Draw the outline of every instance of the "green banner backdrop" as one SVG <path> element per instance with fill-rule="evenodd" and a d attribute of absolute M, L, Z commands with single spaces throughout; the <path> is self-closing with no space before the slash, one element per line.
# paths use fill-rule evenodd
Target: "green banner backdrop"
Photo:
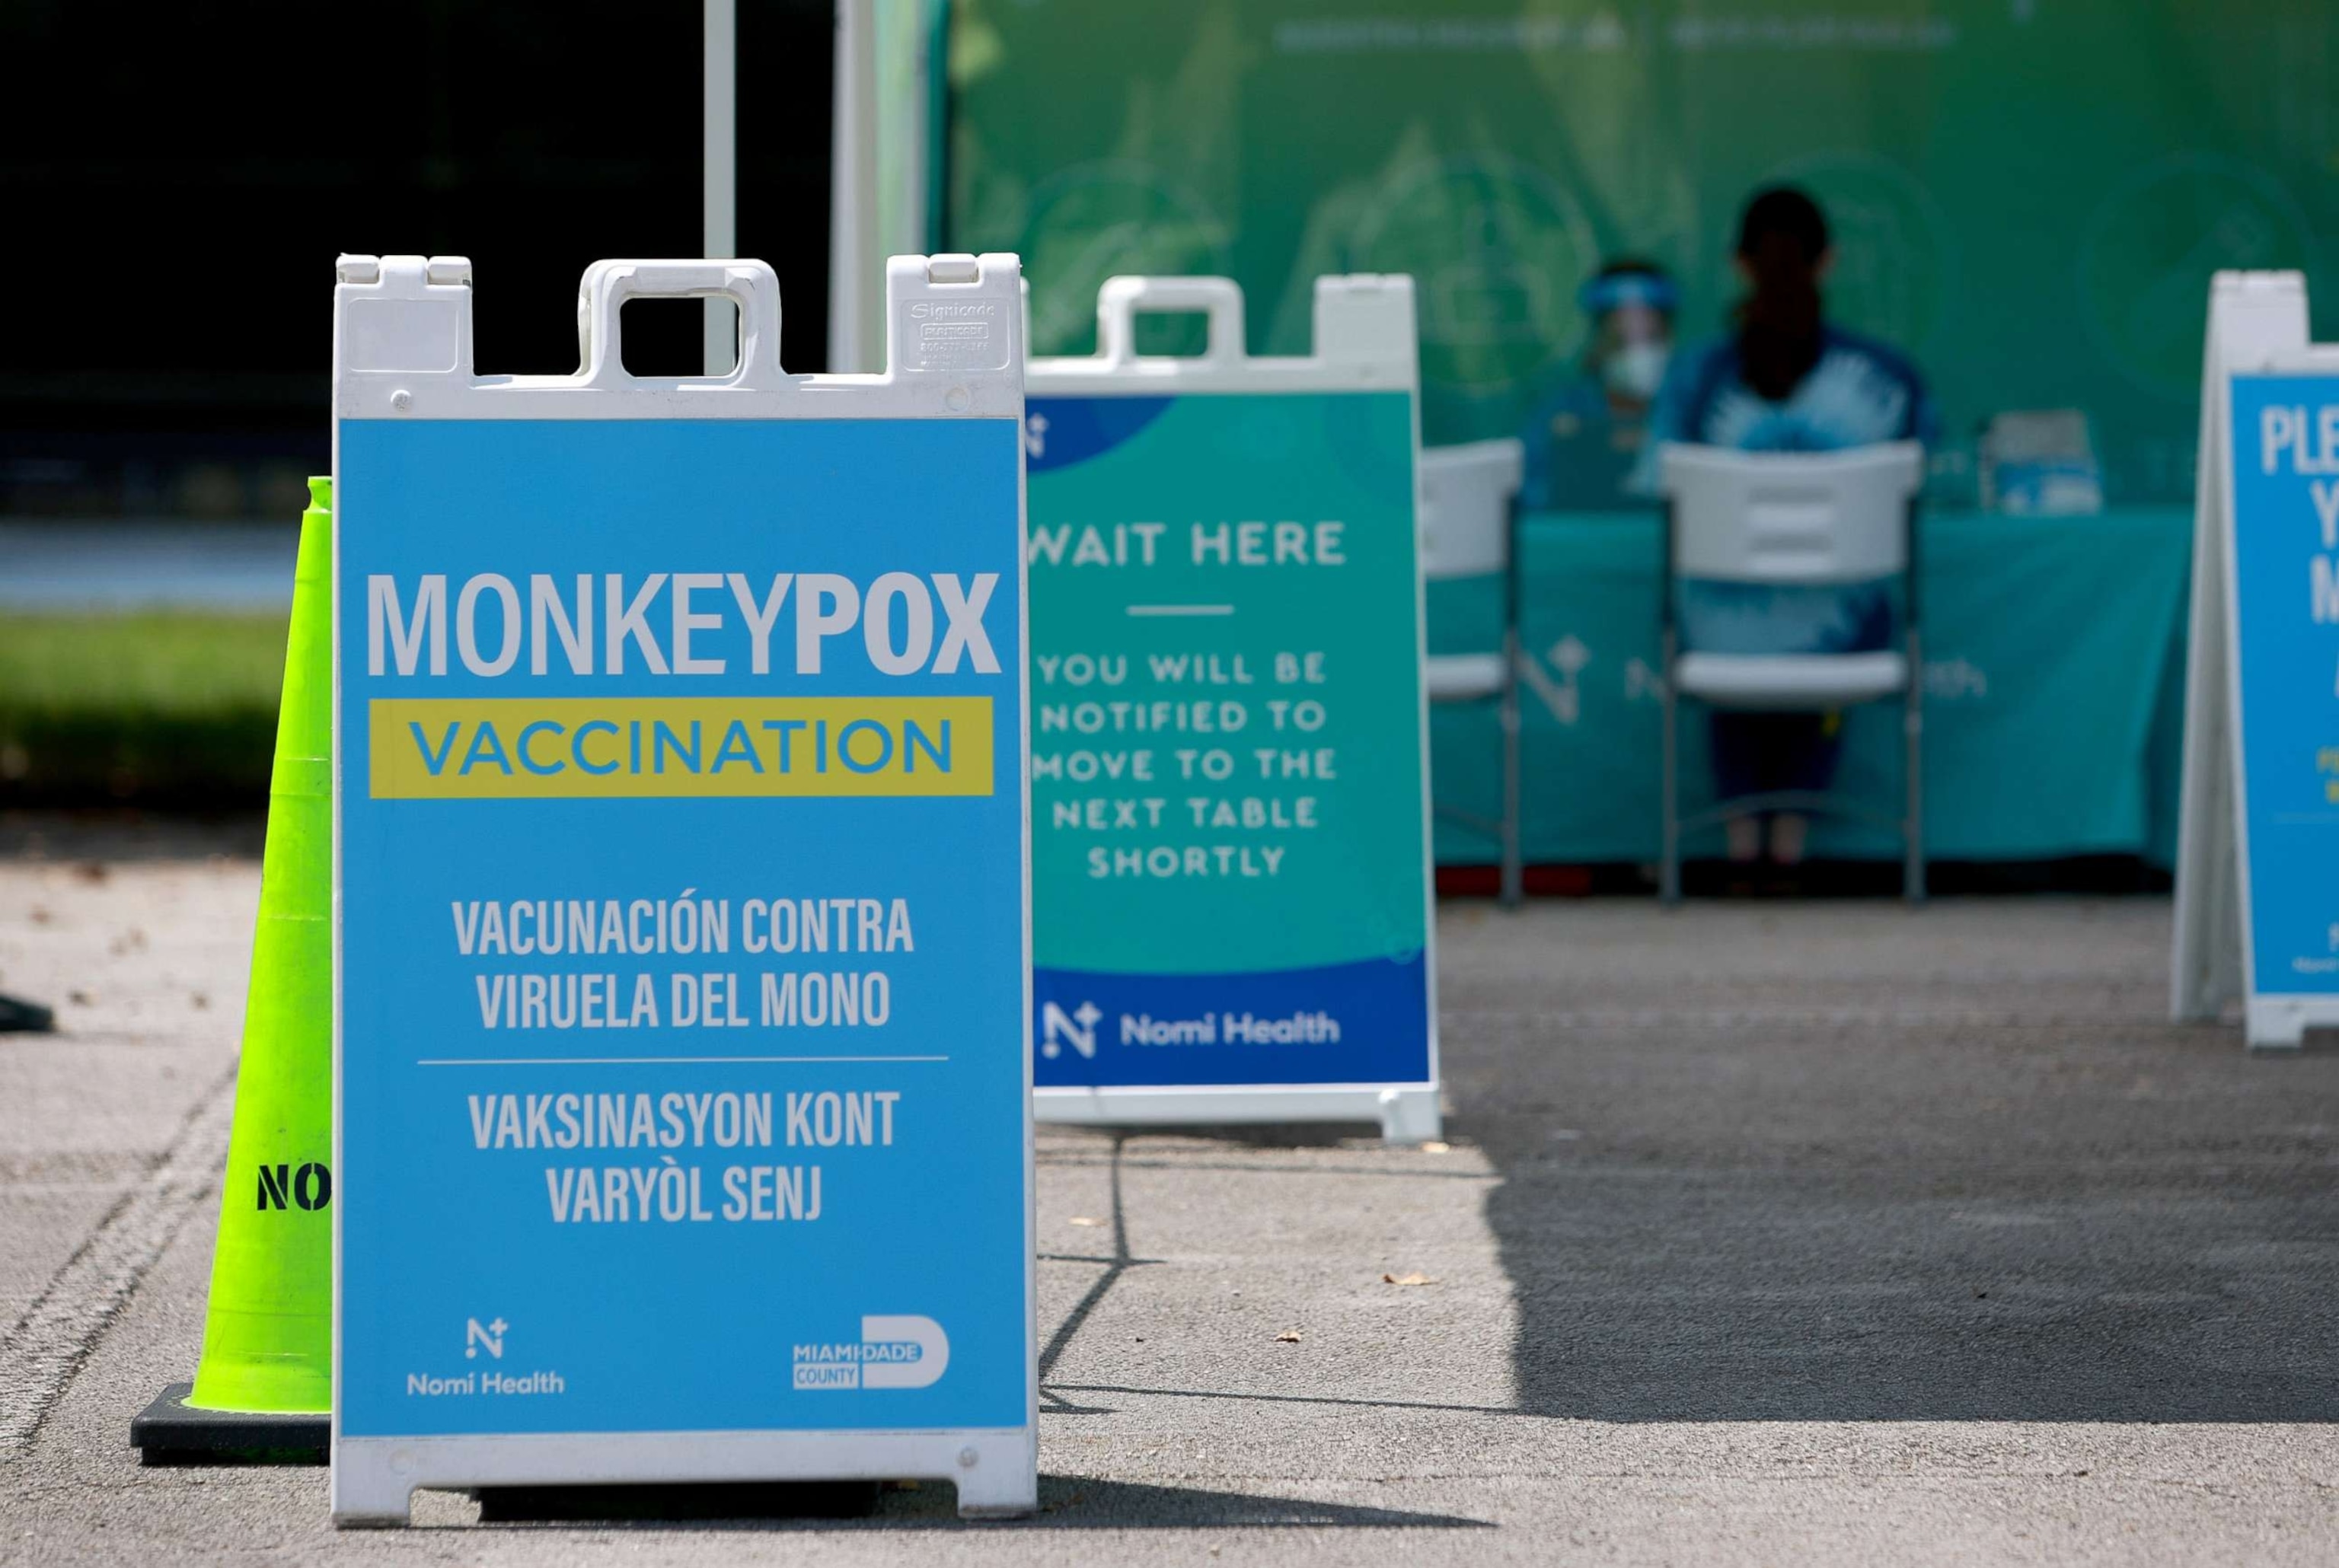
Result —
<path fill-rule="evenodd" d="M 949 35 L 948 247 L 1021 251 L 1032 283 L 1035 351 L 1087 352 L 1098 284 L 1113 272 L 1228 273 L 1245 284 L 1255 353 L 1306 350 L 1313 277 L 1331 271 L 1406 271 L 1420 281 L 1425 438 L 1433 444 L 1513 432 L 1529 399 L 1581 360 L 1577 284 L 1606 257 L 1652 256 L 1680 279 L 1687 336 L 1719 330 L 1733 293 L 1728 261 L 1738 206 L 1758 184 L 1791 179 L 1821 199 L 1839 235 L 1833 314 L 1912 353 L 1941 397 L 1947 439 L 1936 472 L 1954 493 L 1979 423 L 1999 409 L 2079 407 L 2090 415 L 2116 501 L 2188 498 L 2206 280 L 2217 267 L 2303 267 L 2324 313 L 2318 337 L 2339 331 L 2339 8 L 2329 0 L 956 0 Z"/>

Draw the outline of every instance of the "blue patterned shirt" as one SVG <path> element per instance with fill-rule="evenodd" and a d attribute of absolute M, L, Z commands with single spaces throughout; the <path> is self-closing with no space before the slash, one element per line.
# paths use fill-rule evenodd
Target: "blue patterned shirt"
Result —
<path fill-rule="evenodd" d="M 1879 342 L 1831 326 L 1822 326 L 1819 361 L 1782 401 L 1765 399 L 1745 383 L 1734 334 L 1676 360 L 1655 405 L 1647 450 L 1631 486 L 1642 495 L 1658 493 L 1657 450 L 1667 440 L 1752 451 L 1821 452 L 1912 439 L 1929 443 L 1938 432 L 1938 412 L 1920 374 L 1906 358 Z M 1804 587 L 1691 581 L 1682 584 L 1680 616 L 1684 648 L 1720 653 L 1835 653 L 1883 647 L 1891 635 L 1890 585 L 1887 582 Z"/>

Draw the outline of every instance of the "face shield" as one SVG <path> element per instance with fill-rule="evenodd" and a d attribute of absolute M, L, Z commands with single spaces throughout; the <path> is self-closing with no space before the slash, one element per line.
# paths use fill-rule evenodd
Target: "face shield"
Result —
<path fill-rule="evenodd" d="M 1657 274 L 1621 271 L 1597 277 L 1584 286 L 1578 301 L 1594 321 L 1594 366 L 1606 390 L 1621 399 L 1640 402 L 1653 401 L 1663 381 L 1672 349 L 1671 317 L 1678 298 L 1670 281 Z"/>

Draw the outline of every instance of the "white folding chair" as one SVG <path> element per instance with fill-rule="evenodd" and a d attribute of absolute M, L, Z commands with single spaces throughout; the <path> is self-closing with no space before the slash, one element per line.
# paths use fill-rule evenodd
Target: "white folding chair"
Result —
<path fill-rule="evenodd" d="M 1496 702 L 1502 739 L 1502 804 L 1500 822 L 1439 803 L 1433 808 L 1442 815 L 1497 837 L 1501 854 L 1500 897 L 1506 906 L 1521 899 L 1520 720 L 1518 696 L 1519 596 L 1513 507 L 1524 477 L 1524 446 L 1519 440 L 1505 439 L 1423 450 L 1420 469 L 1420 557 L 1425 579 L 1502 574 L 1504 613 L 1500 652 L 1433 656 L 1425 664 L 1425 684 L 1430 702 L 1439 703 Z"/>
<path fill-rule="evenodd" d="M 1660 453 L 1667 515 L 1662 618 L 1664 668 L 1662 898 L 1670 904 L 1681 898 L 1682 833 L 1748 814 L 1771 811 L 1830 812 L 1899 828 L 1904 849 L 1904 895 L 1913 903 L 1926 896 L 1922 830 L 1921 651 L 1914 542 L 1924 449 L 1911 440 L 1819 454 L 1756 453 L 1670 443 Z M 1900 818 L 1832 792 L 1786 791 L 1728 799 L 1685 819 L 1679 813 L 1679 703 L 1760 711 L 1817 711 L 1896 698 L 1903 704 L 1905 801 Z M 1682 648 L 1675 587 L 1683 579 L 1788 586 L 1863 583 L 1894 576 L 1903 578 L 1902 648 L 1837 654 L 1739 654 Z"/>

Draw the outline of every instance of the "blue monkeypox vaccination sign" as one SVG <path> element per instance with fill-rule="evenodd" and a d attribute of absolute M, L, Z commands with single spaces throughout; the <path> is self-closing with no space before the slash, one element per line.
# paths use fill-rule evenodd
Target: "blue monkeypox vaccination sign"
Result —
<path fill-rule="evenodd" d="M 344 419 L 338 451 L 337 721 L 341 1080 L 340 1434 L 351 1438 L 553 1434 L 835 1433 L 1026 1427 L 1030 1392 L 1019 454 L 1012 419 Z"/>
<path fill-rule="evenodd" d="M 1210 392 L 1172 396 L 1050 396 L 1037 385 L 1027 409 L 1032 655 L 1036 1082 L 1044 1089 L 1421 1083 L 1432 1079 L 1412 399 L 1406 391 Z"/>
<path fill-rule="evenodd" d="M 2245 374 L 2231 379 L 2234 602 L 2254 992 L 2339 994 L 2339 377 Z"/>

